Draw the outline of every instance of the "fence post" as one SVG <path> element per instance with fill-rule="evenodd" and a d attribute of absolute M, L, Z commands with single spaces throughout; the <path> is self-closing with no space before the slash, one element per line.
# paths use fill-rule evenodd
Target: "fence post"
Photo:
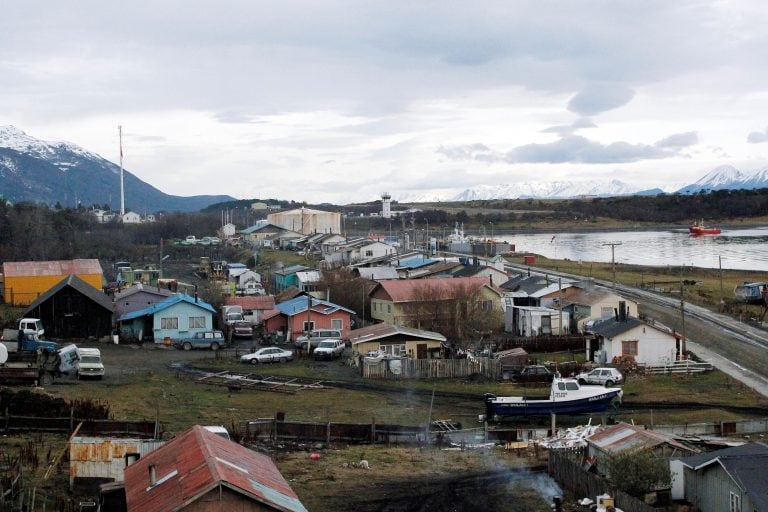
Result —
<path fill-rule="evenodd" d="M 326 426 L 326 444 L 329 445 L 330 445 L 331 435 L 331 422 L 329 421 Z"/>
<path fill-rule="evenodd" d="M 371 425 L 371 433 L 370 431 L 371 437 L 371 443 L 375 445 L 376 439 L 376 423 L 375 416 L 372 416 Z"/>

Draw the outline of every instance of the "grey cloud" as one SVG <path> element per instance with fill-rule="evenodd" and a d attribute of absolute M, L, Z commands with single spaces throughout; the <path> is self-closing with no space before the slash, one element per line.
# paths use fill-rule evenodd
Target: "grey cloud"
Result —
<path fill-rule="evenodd" d="M 684 132 L 686 133 L 674 134 L 657 141 L 654 145 L 655 147 L 664 148 L 681 148 L 691 146 L 697 144 L 699 140 L 697 132 Z"/>
<path fill-rule="evenodd" d="M 586 164 L 627 163 L 648 160 L 667 158 L 681 155 L 680 150 L 697 142 L 699 137 L 693 132 L 669 136 L 652 145 L 642 144 L 633 144 L 622 141 L 604 144 L 576 135 L 567 135 L 554 142 L 541 144 L 535 143 L 516 147 L 504 154 L 492 150 L 483 144 L 479 143 L 461 146 L 440 146 L 436 151 L 452 160 L 463 161 L 472 160 L 476 161 L 516 163 L 582 163 Z"/>
<path fill-rule="evenodd" d="M 500 161 L 503 157 L 498 153 L 493 151 L 485 145 L 480 143 L 474 144 L 448 147 L 441 145 L 436 151 L 441 154 L 452 160 L 472 160 L 490 162 Z"/>
<path fill-rule="evenodd" d="M 595 164 L 636 162 L 642 160 L 666 158 L 674 155 L 675 152 L 654 146 L 639 144 L 632 144 L 625 142 L 616 142 L 605 145 L 576 135 L 564 137 L 552 143 L 542 144 L 530 144 L 518 147 L 510 151 L 506 156 L 505 161 L 512 163 L 591 163 Z"/>
<path fill-rule="evenodd" d="M 568 104 L 568 110 L 584 115 L 593 115 L 620 107 L 628 103 L 635 96 L 635 91 L 621 84 L 593 84 L 584 89 L 573 97 Z"/>
<path fill-rule="evenodd" d="M 562 137 L 572 135 L 580 129 L 598 127 L 589 118 L 579 118 L 570 125 L 562 125 L 550 127 L 541 131 L 544 133 L 554 133 Z"/>
<path fill-rule="evenodd" d="M 768 127 L 766 130 L 762 132 L 757 131 L 749 133 L 747 139 L 748 142 L 754 144 L 768 142 Z"/>

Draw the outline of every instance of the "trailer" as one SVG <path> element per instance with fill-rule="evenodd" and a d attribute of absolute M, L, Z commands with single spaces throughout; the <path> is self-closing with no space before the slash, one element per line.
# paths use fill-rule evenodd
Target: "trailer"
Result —
<path fill-rule="evenodd" d="M 60 375 L 61 356 L 55 351 L 38 350 L 33 352 L 21 351 L 9 352 L 5 344 L 0 343 L 0 384 L 8 385 L 19 384 L 45 386 L 51 384 L 54 378 Z"/>

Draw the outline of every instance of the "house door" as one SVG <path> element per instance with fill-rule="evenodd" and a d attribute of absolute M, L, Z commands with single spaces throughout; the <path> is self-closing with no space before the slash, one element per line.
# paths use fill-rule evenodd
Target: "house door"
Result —
<path fill-rule="evenodd" d="M 417 344 L 417 349 L 416 351 L 417 359 L 426 359 L 427 357 L 427 344 Z"/>

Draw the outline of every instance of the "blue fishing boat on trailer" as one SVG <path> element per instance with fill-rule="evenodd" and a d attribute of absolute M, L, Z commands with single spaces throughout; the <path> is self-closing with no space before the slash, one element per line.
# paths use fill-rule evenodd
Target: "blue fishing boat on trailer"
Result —
<path fill-rule="evenodd" d="M 600 386 L 580 385 L 575 379 L 556 377 L 552 383 L 550 397 L 546 399 L 541 399 L 521 397 L 498 397 L 492 394 L 485 394 L 486 418 L 492 420 L 510 416 L 523 416 L 555 414 L 575 414 L 604 412 L 610 409 L 615 409 L 620 405 L 623 394 L 621 388 L 608 388 Z"/>

